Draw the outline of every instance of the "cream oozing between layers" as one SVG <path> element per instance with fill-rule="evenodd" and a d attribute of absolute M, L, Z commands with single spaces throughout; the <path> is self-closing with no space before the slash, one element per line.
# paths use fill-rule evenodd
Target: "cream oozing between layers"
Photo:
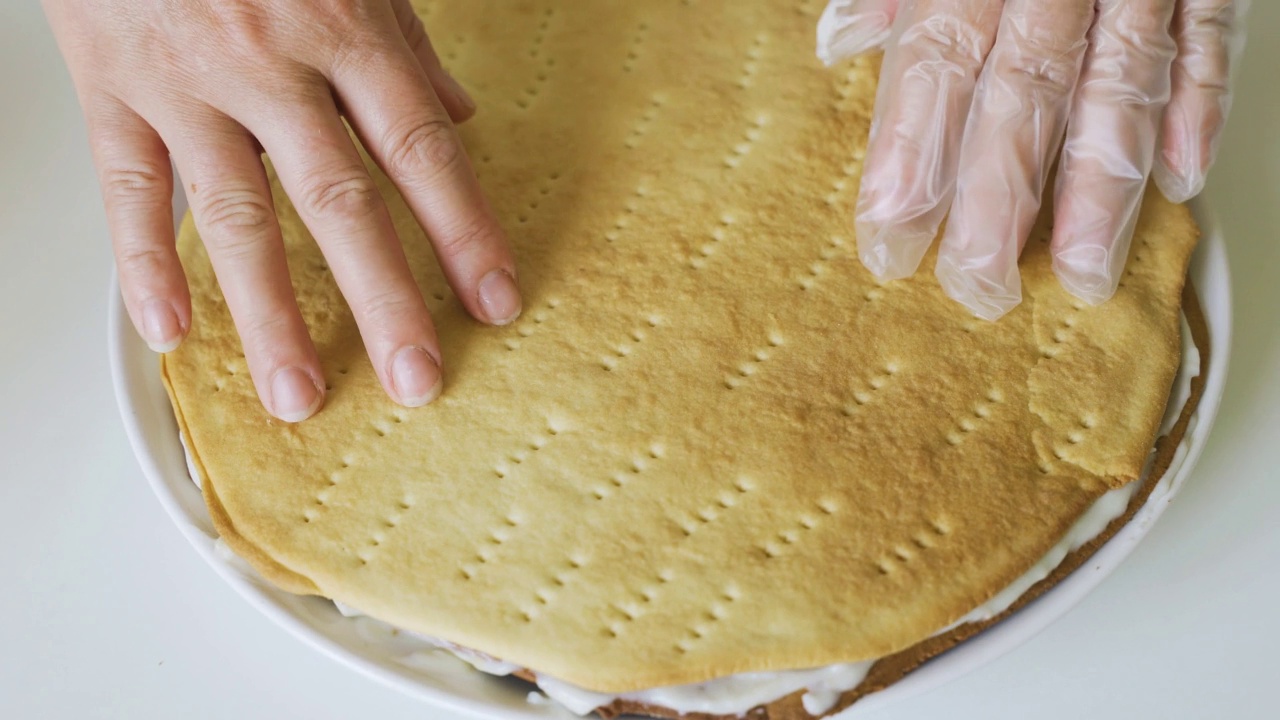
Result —
<path fill-rule="evenodd" d="M 550 698 L 580 716 L 620 699 L 686 713 L 739 715 L 802 690 L 804 710 L 815 716 L 828 712 L 843 694 L 858 687 L 877 660 L 873 660 L 786 671 L 741 673 L 694 684 L 660 687 L 619 694 L 597 693 L 542 674 L 536 674 L 538 688 Z M 986 602 L 933 635 L 940 635 L 962 625 L 987 621 L 1008 609 L 1031 588 L 1054 571 L 1069 553 L 1088 543 L 1125 512 L 1131 499 L 1151 470 L 1150 462 L 1141 479 L 1105 493 L 1086 510 L 1053 548 L 1025 573 Z M 506 677 L 521 667 L 442 640 L 400 630 L 335 601 L 341 614 L 359 620 L 361 633 L 374 642 L 396 638 L 404 664 L 439 672 L 442 668 L 425 655 L 446 651 L 482 672 Z M 1168 435 L 1189 398 L 1191 381 L 1200 371 L 1200 359 L 1184 315 L 1182 322 L 1182 363 L 1169 400 L 1159 435 Z M 1155 515 L 1156 501 L 1166 495 L 1185 454 L 1185 440 L 1146 504 L 1135 515 L 1131 523 L 1146 524 Z M 231 561 L 235 557 L 221 540 L 216 541 L 220 556 Z M 199 485 L 201 478 L 187 451 L 187 463 L 192 479 Z M 243 572 L 253 572 L 246 566 L 240 567 Z M 531 701 L 540 700 L 533 692 Z"/>

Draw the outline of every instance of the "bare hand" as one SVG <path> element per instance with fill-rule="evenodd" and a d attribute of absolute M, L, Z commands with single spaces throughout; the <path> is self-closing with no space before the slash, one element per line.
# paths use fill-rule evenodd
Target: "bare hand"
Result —
<path fill-rule="evenodd" d="M 190 295 L 173 241 L 171 154 L 186 185 L 196 221 L 242 341 L 250 372 L 263 404 L 274 416 L 293 423 L 313 415 L 323 403 L 325 380 L 293 293 L 260 149 L 270 154 L 285 189 L 316 238 L 352 311 L 377 374 L 390 397 L 409 407 L 428 403 L 441 392 L 440 350 L 435 330 L 382 200 L 341 120 L 344 115 L 372 157 L 393 181 L 431 240 L 447 279 L 466 309 L 481 321 L 500 325 L 514 320 L 521 308 L 512 252 L 482 194 L 453 125 L 474 114 L 473 101 L 443 69 L 407 0 L 44 0 L 46 10 L 72 74 L 85 113 L 108 216 L 124 300 L 136 328 L 155 351 L 176 349 L 191 326 Z"/>

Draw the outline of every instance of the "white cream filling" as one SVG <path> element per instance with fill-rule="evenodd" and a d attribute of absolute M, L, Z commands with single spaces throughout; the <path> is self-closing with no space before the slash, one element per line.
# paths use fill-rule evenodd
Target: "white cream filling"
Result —
<path fill-rule="evenodd" d="M 720 715 L 740 715 L 803 689 L 802 705 L 814 717 L 829 711 L 843 694 L 858 687 L 877 659 L 799 670 L 741 673 L 694 684 L 660 687 L 620 694 L 597 693 L 539 673 L 536 684 L 545 695 L 580 716 L 620 699 L 662 707 L 681 713 L 697 712 Z M 1106 493 L 1087 509 L 1053 548 L 1017 580 L 963 617 L 934 634 L 939 635 L 961 625 L 989 620 L 1008 609 L 1030 588 L 1053 572 L 1068 554 L 1098 536 L 1112 520 L 1122 515 L 1150 470 L 1150 462 L 1140 480 Z M 436 671 L 440 652 L 449 653 L 478 670 L 498 676 L 510 675 L 521 667 L 441 640 L 393 628 L 335 600 L 339 612 L 361 623 L 360 632 L 371 640 L 393 638 L 419 641 L 421 648 L 405 652 L 401 661 L 408 666 Z M 1182 320 L 1182 364 L 1169 401 L 1159 434 L 1166 435 L 1176 422 L 1190 395 L 1190 380 L 1200 373 L 1200 355 L 1192 340 L 1185 316 Z M 1163 502 L 1172 490 L 1172 479 L 1185 456 L 1185 443 L 1176 452 L 1171 466 L 1131 521 L 1143 525 L 1150 522 L 1158 502 Z M 531 691 L 528 702 L 544 704 L 547 698 Z M 188 455 L 188 467 L 197 485 L 201 481 Z M 219 538 L 220 555 L 234 557 Z M 187 438 L 181 437 L 185 450 Z"/>

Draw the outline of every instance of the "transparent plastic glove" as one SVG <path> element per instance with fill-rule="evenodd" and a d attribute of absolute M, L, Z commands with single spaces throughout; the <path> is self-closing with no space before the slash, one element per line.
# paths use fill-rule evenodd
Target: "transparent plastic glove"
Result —
<path fill-rule="evenodd" d="M 1120 278 L 1148 177 L 1155 171 L 1158 184 L 1172 200 L 1181 201 L 1200 191 L 1228 110 L 1232 50 L 1240 48 L 1244 1 L 1224 0 L 832 0 L 819 24 L 819 56 L 827 63 L 883 45 L 886 51 L 855 221 L 861 259 L 873 273 L 888 280 L 913 274 L 947 216 L 936 272 L 945 291 L 980 317 L 996 320 L 1022 300 L 1017 260 L 1040 208 L 1048 171 L 1062 148 L 1055 193 L 1054 270 L 1067 289 L 1090 304 L 1111 298 Z"/>

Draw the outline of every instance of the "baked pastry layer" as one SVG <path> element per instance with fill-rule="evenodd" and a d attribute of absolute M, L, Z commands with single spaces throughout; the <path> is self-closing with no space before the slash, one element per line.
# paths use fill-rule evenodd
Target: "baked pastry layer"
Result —
<path fill-rule="evenodd" d="M 450 67 L 477 95 L 483 110 L 463 131 L 478 172 L 518 251 L 526 314 L 509 328 L 486 328 L 467 318 L 440 276 L 426 239 L 390 185 L 377 171 L 412 266 L 435 317 L 445 354 L 447 390 L 433 406 L 411 411 L 394 406 L 377 383 L 351 317 L 319 252 L 277 184 L 275 192 L 294 284 L 332 386 L 323 412 L 299 426 L 274 422 L 259 406 L 209 263 L 189 221 L 179 239 L 197 316 L 188 342 L 164 359 L 164 374 L 220 533 L 234 549 L 282 588 L 331 596 L 392 623 L 608 693 L 692 682 L 742 672 L 810 667 L 888 656 L 910 648 L 980 604 L 1035 562 L 1103 491 L 1138 477 L 1151 447 L 1177 365 L 1180 295 L 1197 232 L 1187 210 L 1148 194 L 1123 285 L 1113 301 L 1091 309 L 1065 293 L 1052 276 L 1043 221 L 1023 253 L 1024 303 L 997 324 L 976 321 L 943 296 L 930 272 L 889 284 L 878 283 L 855 259 L 851 216 L 875 86 L 875 62 L 866 59 L 829 72 L 812 57 L 812 33 L 819 2 L 788 4 L 473 1 L 431 5 L 427 26 Z"/>

